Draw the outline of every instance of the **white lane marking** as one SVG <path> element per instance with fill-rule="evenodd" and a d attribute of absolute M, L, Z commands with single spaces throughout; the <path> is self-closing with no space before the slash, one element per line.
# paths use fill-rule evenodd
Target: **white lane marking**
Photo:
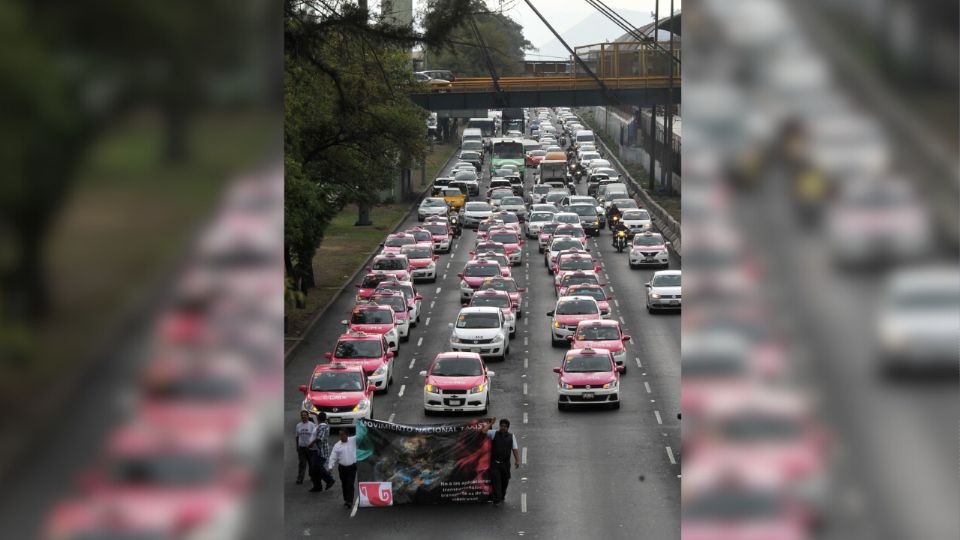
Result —
<path fill-rule="evenodd" d="M 522 513 L 526 513 L 527 511 L 527 495 L 525 492 L 521 494 L 521 509 Z"/>
<path fill-rule="evenodd" d="M 659 425 L 662 425 L 662 419 L 658 410 L 655 410 L 655 416 Z"/>
<path fill-rule="evenodd" d="M 670 462 L 671 464 L 676 465 L 676 461 L 671 448 L 670 446 L 666 446 L 665 448 Z"/>
<path fill-rule="evenodd" d="M 425 322 L 425 326 L 428 326 L 430 323 L 431 318 L 429 317 L 428 317 Z"/>
<path fill-rule="evenodd" d="M 529 318 L 524 318 L 524 325 L 527 326 L 529 321 Z"/>
<path fill-rule="evenodd" d="M 354 500 L 350 516 L 351 518 L 355 517 L 355 516 L 357 512 L 359 502 L 359 498 L 357 496 Z"/>
<path fill-rule="evenodd" d="M 524 346 L 528 346 L 528 337 L 524 337 Z"/>
<path fill-rule="evenodd" d="M 448 262 L 446 265 L 446 269 L 449 269 L 451 262 Z"/>
<path fill-rule="evenodd" d="M 609 289 L 612 292 L 614 292 L 614 287 L 611 285 L 610 284 Z"/>
<path fill-rule="evenodd" d="M 614 299 L 614 302 L 617 307 L 619 307 L 619 301 L 616 299 Z"/>
<path fill-rule="evenodd" d="M 391 413 L 388 419 L 388 422 L 392 423 L 395 417 L 395 413 Z"/>
<path fill-rule="evenodd" d="M 642 368 L 642 364 L 640 359 L 639 357 L 635 357 L 635 360 L 638 366 L 638 367 Z"/>
<path fill-rule="evenodd" d="M 436 290 L 436 294 L 439 294 L 441 292 L 442 288 L 443 287 L 437 287 Z"/>
<path fill-rule="evenodd" d="M 418 338 L 417 347 L 419 347 L 421 346 L 423 341 L 423 337 Z"/>
<path fill-rule="evenodd" d="M 446 280 L 447 278 L 447 273 L 444 273 L 442 277 L 443 280 Z M 437 291 L 439 294 L 440 289 L 439 287 Z"/>
<path fill-rule="evenodd" d="M 403 397 L 403 396 L 405 389 L 405 384 L 403 385 L 401 385 L 401 387 L 398 393 L 398 397 Z"/>
<path fill-rule="evenodd" d="M 524 465 L 528 464 L 527 463 L 527 447 L 523 447 L 522 450 L 521 455 L 522 453 L 521 462 Z"/>
<path fill-rule="evenodd" d="M 430 309 L 432 312 L 432 308 L 433 309 L 435 305 L 435 301 L 431 301 L 430 305 Z"/>
<path fill-rule="evenodd" d="M 651 389 L 648 382 L 646 381 L 644 381 L 644 386 L 647 393 L 651 393 Z"/>
<path fill-rule="evenodd" d="M 529 413 L 525 412 L 523 414 L 523 423 L 526 424 L 528 423 L 528 414 Z"/>
<path fill-rule="evenodd" d="M 524 383 L 523 386 L 523 394 L 526 395 L 527 395 L 528 391 L 528 387 L 527 383 Z"/>
<path fill-rule="evenodd" d="M 623 316 L 619 316 L 619 320 L 620 320 L 622 324 L 625 324 L 625 320 L 624 320 Z"/>
<path fill-rule="evenodd" d="M 412 358 L 410 363 L 408 369 L 413 369 L 414 364 L 415 362 L 415 358 Z"/>
<path fill-rule="evenodd" d="M 524 369 L 527 369 L 528 367 L 528 358 L 524 358 Z"/>

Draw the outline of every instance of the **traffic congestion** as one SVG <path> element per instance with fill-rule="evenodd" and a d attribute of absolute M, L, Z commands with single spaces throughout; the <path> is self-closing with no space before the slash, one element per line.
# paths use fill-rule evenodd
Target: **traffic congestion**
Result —
<path fill-rule="evenodd" d="M 511 419 L 522 462 L 503 504 L 515 510 L 491 526 L 504 533 L 529 514 L 546 524 L 566 506 L 546 499 L 571 488 L 569 475 L 554 472 L 559 461 L 567 462 L 576 476 L 590 475 L 576 489 L 590 493 L 598 519 L 582 521 L 585 536 L 635 520 L 667 535 L 678 535 L 679 469 L 679 315 L 682 305 L 679 260 L 613 167 L 598 152 L 592 135 L 569 108 L 525 110 L 526 131 L 503 130 L 495 114 L 463 130 L 463 148 L 452 157 L 418 205 L 396 231 L 387 235 L 378 254 L 319 320 L 309 340 L 287 365 L 287 384 L 300 389 L 295 404 L 287 393 L 288 424 L 304 412 L 316 417 L 322 413 L 333 437 L 342 428 L 352 434 L 359 417 L 409 424 L 426 424 L 480 416 Z M 318 495 L 291 481 L 287 487 L 287 536 L 313 528 L 317 509 L 329 516 L 339 533 L 363 529 L 363 509 L 336 509 L 341 497 Z M 609 490 L 611 478 L 630 471 L 629 481 L 645 486 L 651 505 L 637 514 L 634 501 L 624 500 Z M 399 522 L 432 511 L 410 506 L 378 510 L 377 522 Z M 450 507 L 430 520 L 458 519 L 475 511 Z M 604 453 L 598 465 L 592 438 L 619 450 Z M 557 436 L 571 439 L 558 451 Z M 287 460 L 288 478 L 294 464 Z"/>

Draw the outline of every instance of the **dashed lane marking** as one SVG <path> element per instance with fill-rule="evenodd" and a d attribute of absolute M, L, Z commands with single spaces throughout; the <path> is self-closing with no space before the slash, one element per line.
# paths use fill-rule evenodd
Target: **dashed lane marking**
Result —
<path fill-rule="evenodd" d="M 521 509 L 522 513 L 527 513 L 527 495 L 525 492 L 521 494 Z"/>
<path fill-rule="evenodd" d="M 528 385 L 529 384 L 525 383 L 523 385 L 523 394 L 526 395 L 527 395 L 528 391 Z"/>
<path fill-rule="evenodd" d="M 395 417 L 395 413 L 391 413 L 388 419 L 388 422 L 392 423 Z"/>
<path fill-rule="evenodd" d="M 417 347 L 419 347 L 421 346 L 423 341 L 423 337 L 419 337 L 421 338 L 418 338 Z"/>
<path fill-rule="evenodd" d="M 638 367 L 642 368 L 642 364 L 640 359 L 639 357 L 635 357 L 635 360 L 638 366 Z"/>
<path fill-rule="evenodd" d="M 524 369 L 527 369 L 528 367 L 528 358 L 524 358 Z"/>
<path fill-rule="evenodd" d="M 351 518 L 355 517 L 355 516 L 357 512 L 359 502 L 359 498 L 358 497 L 354 499 L 354 500 L 350 516 Z"/>
<path fill-rule="evenodd" d="M 524 346 L 528 346 L 528 337 L 524 337 Z"/>
<path fill-rule="evenodd" d="M 529 413 L 525 412 L 523 414 L 523 423 L 526 424 L 528 423 L 528 414 Z"/>
<path fill-rule="evenodd" d="M 415 362 L 415 358 L 413 359 L 411 359 L 411 361 L 409 365 L 408 369 L 413 369 L 413 367 Z"/>
<path fill-rule="evenodd" d="M 522 453 L 521 462 L 524 465 L 528 464 L 527 463 L 527 447 L 523 447 L 522 450 L 521 455 Z"/>
<path fill-rule="evenodd" d="M 398 393 L 398 397 L 403 397 L 403 395 L 405 391 L 405 384 L 403 385 L 401 385 L 401 387 Z"/>
<path fill-rule="evenodd" d="M 447 278 L 447 273 L 444 273 L 442 277 L 443 280 L 445 281 Z M 439 294 L 440 289 L 439 287 L 437 291 Z"/>
<path fill-rule="evenodd" d="M 644 386 L 647 393 L 651 393 L 651 389 L 648 382 L 646 381 L 644 381 Z"/>
<path fill-rule="evenodd" d="M 614 302 L 617 307 L 619 307 L 619 301 L 616 299 L 614 299 Z"/>
<path fill-rule="evenodd" d="M 429 326 L 431 318 L 429 317 L 428 317 L 425 322 L 425 326 Z"/>
<path fill-rule="evenodd" d="M 662 419 L 660 414 L 658 410 L 654 410 L 655 416 L 659 425 L 662 425 Z"/>
<path fill-rule="evenodd" d="M 666 446 L 665 448 L 669 460 L 672 465 L 676 465 L 676 461 L 674 455 L 670 446 Z"/>
<path fill-rule="evenodd" d="M 436 290 L 436 294 L 439 294 L 441 292 L 442 288 L 443 287 L 437 287 Z"/>

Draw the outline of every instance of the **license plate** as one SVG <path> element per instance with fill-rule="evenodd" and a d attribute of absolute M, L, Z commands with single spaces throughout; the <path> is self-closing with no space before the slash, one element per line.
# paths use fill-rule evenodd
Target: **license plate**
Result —
<path fill-rule="evenodd" d="M 651 262 L 655 260 L 655 257 L 651 256 L 647 257 L 645 257 L 644 260 L 647 261 Z"/>
<path fill-rule="evenodd" d="M 449 400 L 448 403 L 451 406 L 459 406 L 463 405 L 463 400 Z"/>
<path fill-rule="evenodd" d="M 594 399 L 594 393 L 585 393 L 581 396 L 585 399 Z"/>
<path fill-rule="evenodd" d="M 341 418 L 335 417 L 328 417 L 327 420 L 330 424 L 337 424 L 341 423 Z"/>

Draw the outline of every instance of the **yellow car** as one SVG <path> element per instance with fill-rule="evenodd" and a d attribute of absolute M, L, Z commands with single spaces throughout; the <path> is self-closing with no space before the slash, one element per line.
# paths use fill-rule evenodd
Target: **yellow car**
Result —
<path fill-rule="evenodd" d="M 463 206 L 466 201 L 466 196 L 459 188 L 443 188 L 441 195 L 445 201 L 452 209 L 458 210 Z"/>

